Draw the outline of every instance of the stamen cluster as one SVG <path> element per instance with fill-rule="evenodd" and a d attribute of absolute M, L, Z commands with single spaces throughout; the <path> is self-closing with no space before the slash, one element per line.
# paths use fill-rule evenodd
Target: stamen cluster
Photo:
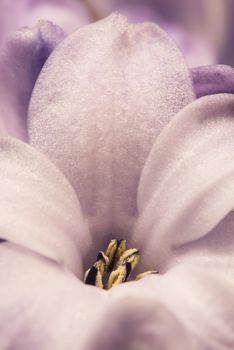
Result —
<path fill-rule="evenodd" d="M 109 289 L 119 284 L 127 281 L 140 260 L 140 256 L 139 252 L 136 248 L 126 249 L 126 240 L 118 240 L 114 239 L 110 241 L 110 242 L 105 251 L 99 251 L 96 262 L 86 272 L 84 277 L 84 281 L 86 284 L 93 285 L 100 288 L 104 289 L 104 284 L 103 282 L 104 278 L 108 276 L 105 288 Z M 144 277 L 149 274 L 158 273 L 157 271 L 147 271 L 149 272 L 142 273 L 136 276 L 136 281 Z"/>

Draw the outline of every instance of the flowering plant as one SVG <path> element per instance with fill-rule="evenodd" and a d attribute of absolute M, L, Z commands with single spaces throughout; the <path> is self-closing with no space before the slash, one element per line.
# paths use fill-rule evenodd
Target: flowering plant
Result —
<path fill-rule="evenodd" d="M 10 34 L 2 45 L 0 83 L 1 101 L 0 176 L 1 195 L 0 206 L 1 243 L 0 247 L 1 283 L 0 320 L 1 324 L 0 341 L 1 349 L 89 350 L 108 349 L 230 349 L 234 348 L 233 279 L 234 224 L 233 216 L 234 164 L 234 124 L 233 69 L 224 65 L 189 69 L 179 50 L 165 32 L 153 23 L 129 24 L 124 16 L 114 14 L 102 20 L 83 27 L 68 36 L 55 24 L 43 20 L 32 28 L 26 28 Z M 108 290 L 88 285 L 83 282 L 85 271 L 93 265 L 97 253 L 112 240 L 126 239 L 129 247 L 139 249 L 139 262 L 135 271 L 158 270 L 158 274 L 150 274 L 139 280 L 120 284 Z M 102 265 L 95 264 L 96 272 L 102 276 Z M 107 251 L 105 255 L 109 260 L 111 254 Z"/>

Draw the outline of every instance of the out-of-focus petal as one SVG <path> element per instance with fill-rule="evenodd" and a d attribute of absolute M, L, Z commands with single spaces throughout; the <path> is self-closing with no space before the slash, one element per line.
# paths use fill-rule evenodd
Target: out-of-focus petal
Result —
<path fill-rule="evenodd" d="M 4 132 L 27 141 L 27 110 L 33 87 L 40 71 L 46 60 L 55 47 L 64 37 L 63 31 L 58 27 L 50 22 L 43 21 L 38 23 L 38 25 L 32 28 L 25 28 L 19 31 L 11 33 L 1 49 L 0 68 L 0 129 Z"/>
<path fill-rule="evenodd" d="M 191 343 L 186 347 L 181 346 L 182 350 L 192 349 L 193 350 L 209 349 L 216 350 L 231 350 L 234 346 L 234 293 L 233 272 L 228 276 L 223 268 L 208 266 L 191 261 L 189 264 L 182 264 L 168 271 L 163 275 L 153 275 L 146 277 L 140 281 L 128 283 L 123 286 L 117 287 L 113 289 L 112 294 L 120 306 L 122 299 L 129 297 L 129 303 L 135 298 L 140 301 L 141 294 L 146 304 L 147 301 L 151 302 L 152 314 L 154 309 L 156 314 L 158 305 L 169 310 L 177 321 L 174 325 L 181 324 L 183 328 L 183 334 L 178 326 L 178 337 L 187 335 Z M 170 343 L 169 335 L 165 340 L 165 344 Z M 138 314 L 137 308 L 135 313 Z M 173 337 L 174 341 L 177 339 Z"/>
<path fill-rule="evenodd" d="M 162 349 L 199 350 L 203 349 L 222 350 L 232 349 L 234 345 L 234 325 L 233 318 L 234 301 L 233 303 L 234 287 L 232 275 L 223 275 L 223 268 L 206 268 L 202 265 L 192 263 L 180 265 L 170 270 L 166 274 L 151 275 L 139 281 L 117 286 L 107 292 L 111 295 L 110 301 L 106 308 L 106 314 L 104 318 L 100 317 L 99 326 L 92 336 L 88 350 L 113 349 L 123 348 L 136 350 L 141 349 Z"/>
<path fill-rule="evenodd" d="M 85 285 L 71 274 L 63 270 L 56 265 L 47 261 L 41 257 L 35 256 L 29 252 L 22 252 L 7 245 L 1 243 L 0 250 L 0 282 L 1 286 L 0 299 L 0 346 L 1 350 L 68 350 L 86 350 L 86 343 L 95 328 L 93 324 L 97 323 L 104 309 L 103 304 L 106 293 L 97 288 Z"/>
<path fill-rule="evenodd" d="M 219 54 L 224 46 L 227 26 L 225 21 L 227 17 L 225 4 L 219 0 L 214 0 L 211 6 L 202 0 L 195 1 L 191 0 L 176 0 L 172 2 L 171 0 L 86 0 L 86 2 L 92 5 L 97 13 L 108 15 L 111 11 L 117 11 L 127 16 L 130 22 L 138 22 L 151 21 L 156 23 L 166 31 L 173 38 L 180 49 L 183 53 L 187 63 L 191 67 L 213 64 L 217 64 Z"/>
<path fill-rule="evenodd" d="M 150 350 L 154 349 L 167 350 L 192 350 L 192 343 L 190 340 L 189 335 L 185 328 L 168 308 L 161 302 L 157 302 L 157 298 L 147 298 L 148 290 L 141 290 L 141 295 L 136 293 L 140 291 L 135 284 L 135 290 L 130 288 L 131 292 L 127 286 L 123 291 L 123 295 L 118 296 L 119 289 L 111 292 L 113 300 L 112 305 L 109 305 L 104 315 L 100 320 L 99 328 L 93 334 L 87 347 L 87 350 L 117 350 L 121 349 L 136 350 Z"/>
<path fill-rule="evenodd" d="M 155 139 L 172 116 L 194 98 L 189 74 L 180 53 L 165 33 L 154 24 L 128 25 L 124 16 L 112 15 L 106 19 L 81 29 L 64 40 L 46 63 L 36 84 L 30 104 L 29 117 L 30 141 L 32 145 L 38 148 L 57 164 L 71 182 L 78 194 L 85 216 L 89 218 L 93 231 L 98 232 L 100 239 L 108 233 L 119 237 L 125 236 L 137 214 L 136 195 L 139 178 L 144 162 Z"/>
<path fill-rule="evenodd" d="M 49 20 L 60 26 L 67 34 L 77 29 L 82 25 L 90 22 L 90 16 L 83 1 L 69 0 L 22 0 L 18 1 L 12 0 L 1 0 L 0 5 L 0 45 L 1 42 L 9 32 L 19 29 L 24 26 L 31 26 L 36 24 L 38 20 Z"/>
<path fill-rule="evenodd" d="M 207 95 L 215 94 L 220 93 L 234 93 L 234 70 L 232 67 L 223 65 L 216 65 L 214 66 L 208 66 L 193 68 L 191 71 L 193 79 L 194 87 L 196 94 L 198 98 Z"/>
<path fill-rule="evenodd" d="M 202 266 L 190 264 L 181 265 L 169 271 L 164 275 L 151 275 L 139 281 L 124 284 L 114 288 L 107 292 L 91 286 L 84 285 L 71 274 L 41 257 L 36 256 L 31 252 L 23 252 L 6 244 L 0 244 L 0 278 L 1 288 L 0 311 L 0 345 L 2 350 L 12 349 L 23 350 L 39 349 L 52 350 L 100 350 L 126 348 L 135 350 L 150 349 L 159 347 L 164 350 L 174 349 L 185 350 L 199 350 L 203 349 L 222 350 L 232 349 L 234 345 L 233 300 L 234 285 L 232 276 L 223 276 L 223 269 L 206 269 Z"/>
<path fill-rule="evenodd" d="M 155 264 L 163 265 L 168 263 L 172 248 L 205 236 L 233 209 L 234 201 L 233 195 L 234 191 L 234 166 L 233 162 L 234 150 L 234 96 L 230 94 L 222 94 L 203 97 L 185 108 L 174 118 L 155 143 L 143 170 L 138 193 L 138 204 L 140 216 L 135 232 L 134 238 L 140 246 L 144 246 L 143 255 L 147 260 L 147 264 Z"/>
<path fill-rule="evenodd" d="M 76 30 L 86 24 L 90 23 L 92 18 L 87 9 L 83 1 L 75 0 L 65 0 L 57 1 L 51 0 L 47 1 L 37 0 L 37 4 L 33 6 L 28 6 L 26 10 L 24 15 L 22 15 L 20 19 L 19 25 L 28 25 L 30 26 L 42 19 L 51 21 L 59 26 L 68 34 Z M 29 4 L 33 1 L 29 0 Z"/>
<path fill-rule="evenodd" d="M 165 19 L 160 12 L 160 5 L 158 9 L 156 4 L 148 3 L 144 1 L 134 2 L 136 1 L 123 1 L 125 2 L 120 2 L 119 6 L 115 7 L 114 8 L 124 15 L 126 15 L 130 22 L 138 22 L 151 21 L 156 23 L 168 33 L 175 42 L 179 48 L 182 52 L 187 63 L 189 67 L 199 66 L 211 64 L 215 64 L 217 61 L 217 57 L 214 51 L 208 44 L 206 40 L 197 33 L 189 32 L 180 22 L 175 20 L 175 18 L 170 20 Z"/>
<path fill-rule="evenodd" d="M 183 27 L 178 24 L 174 24 L 163 22 L 160 24 L 164 30 L 168 32 L 168 33 L 175 42 L 182 52 L 189 67 L 195 67 L 199 66 L 217 64 L 217 59 L 216 54 L 211 50 L 204 39 L 198 35 L 189 33 Z"/>
<path fill-rule="evenodd" d="M 0 191 L 1 195 L 0 206 L 0 237 L 27 248 L 54 260 L 60 264 L 65 266 L 80 275 L 83 273 L 82 268 L 81 255 L 85 255 L 88 248 L 89 240 L 89 234 L 81 212 L 79 202 L 73 189 L 60 171 L 45 157 L 37 151 L 28 145 L 18 140 L 9 138 L 2 137 L 0 140 Z"/>

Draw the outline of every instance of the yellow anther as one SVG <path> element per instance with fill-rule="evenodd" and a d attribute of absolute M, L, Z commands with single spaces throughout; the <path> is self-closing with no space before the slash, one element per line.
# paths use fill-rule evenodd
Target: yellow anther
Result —
<path fill-rule="evenodd" d="M 147 271 L 143 273 L 138 274 L 135 279 L 135 280 L 139 280 L 149 275 L 153 274 L 157 274 L 160 273 L 156 270 L 150 270 L 152 271 Z"/>
<path fill-rule="evenodd" d="M 100 288 L 104 288 L 103 283 L 103 277 L 105 273 L 110 272 L 106 287 L 108 289 L 119 284 L 127 281 L 130 276 L 131 272 L 134 270 L 140 259 L 139 251 L 135 248 L 130 249 L 126 250 L 126 240 L 117 240 L 113 239 L 115 240 L 111 240 L 105 252 L 99 251 L 96 262 L 92 266 L 91 268 L 86 271 L 84 278 L 84 282 L 87 284 L 93 285 Z M 136 280 L 138 280 L 150 274 L 155 274 L 159 271 L 151 270 L 137 275 Z"/>
<path fill-rule="evenodd" d="M 119 266 L 116 270 L 112 271 L 108 280 L 107 287 L 109 289 L 117 285 L 127 281 L 128 278 L 131 272 L 131 265 L 130 263 L 126 263 L 126 264 Z"/>
<path fill-rule="evenodd" d="M 105 271 L 106 272 L 108 264 L 109 264 L 109 259 L 105 254 L 103 251 L 99 251 L 99 253 L 97 257 L 97 261 L 94 264 L 94 266 L 96 266 L 100 272 L 101 274 L 102 275 L 103 275 Z"/>
<path fill-rule="evenodd" d="M 106 272 L 107 268 L 108 263 L 109 265 L 109 260 L 105 253 L 101 251 L 99 251 L 99 253 L 97 257 L 97 260 L 90 269 L 87 270 L 84 277 L 84 282 L 87 284 L 93 285 L 100 288 L 103 288 L 103 284 L 102 280 L 104 272 Z"/>
<path fill-rule="evenodd" d="M 119 284 L 127 281 L 131 273 L 134 269 L 139 261 L 140 258 L 138 249 L 133 248 L 135 249 L 130 249 L 124 252 L 120 257 L 118 263 L 117 261 L 117 266 L 115 270 L 111 272 L 110 276 L 108 280 L 107 287 L 108 289 Z"/>
<path fill-rule="evenodd" d="M 134 267 L 135 268 L 138 263 L 140 259 L 139 251 L 137 249 L 133 248 L 134 249 L 129 249 L 124 252 L 121 256 L 118 262 L 117 266 L 119 266 L 123 264 L 130 263 L 133 271 Z"/>
<path fill-rule="evenodd" d="M 118 261 L 120 257 L 126 249 L 126 240 L 111 240 L 105 252 L 105 254 L 109 259 L 109 263 L 107 267 L 107 269 L 109 272 L 113 270 L 116 266 L 116 264 Z"/>

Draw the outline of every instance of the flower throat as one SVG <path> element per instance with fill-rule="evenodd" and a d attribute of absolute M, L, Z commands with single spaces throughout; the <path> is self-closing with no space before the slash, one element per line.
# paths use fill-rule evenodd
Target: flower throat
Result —
<path fill-rule="evenodd" d="M 85 272 L 84 279 L 85 284 L 93 285 L 99 288 L 105 289 L 109 289 L 124 282 L 127 282 L 132 272 L 135 268 L 139 262 L 140 258 L 140 254 L 138 249 L 134 248 L 126 249 L 126 240 L 120 240 L 112 239 L 108 245 L 105 251 L 99 251 L 96 261 L 89 269 Z M 151 270 L 137 275 L 135 280 L 138 280 L 150 274 L 159 273 L 155 270 Z M 103 282 L 105 279 L 106 283 Z"/>

